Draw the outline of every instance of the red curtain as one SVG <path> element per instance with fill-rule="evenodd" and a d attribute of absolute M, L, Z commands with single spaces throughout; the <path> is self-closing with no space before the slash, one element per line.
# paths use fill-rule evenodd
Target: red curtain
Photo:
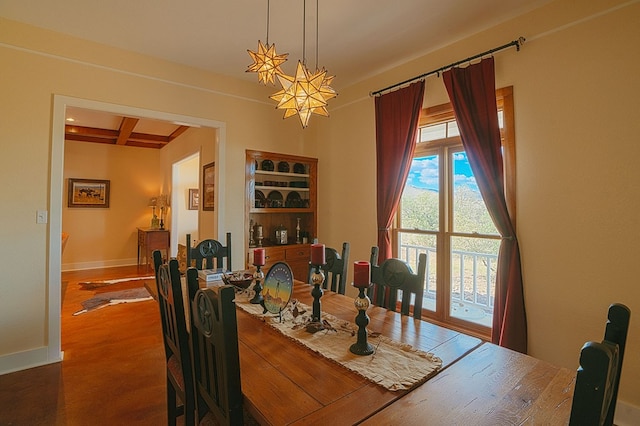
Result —
<path fill-rule="evenodd" d="M 519 246 L 514 227 L 508 212 L 504 192 L 503 162 L 495 93 L 494 58 L 489 58 L 465 68 L 454 68 L 443 73 L 443 79 L 453 107 L 464 147 L 481 193 L 490 214 L 502 238 L 500 248 L 497 268 L 492 337 L 492 342 L 523 353 L 527 353 L 527 329 Z"/>
<path fill-rule="evenodd" d="M 392 250 L 389 230 L 408 176 L 415 149 L 418 125 L 424 94 L 424 81 L 419 81 L 407 87 L 383 95 L 375 98 L 376 135 L 377 173 L 377 214 L 379 263 L 392 257 Z"/>

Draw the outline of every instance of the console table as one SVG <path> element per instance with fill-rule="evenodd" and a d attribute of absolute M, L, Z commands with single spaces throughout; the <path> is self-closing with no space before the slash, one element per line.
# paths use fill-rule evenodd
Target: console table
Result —
<path fill-rule="evenodd" d="M 152 262 L 152 254 L 154 250 L 164 250 L 164 255 L 167 260 L 169 256 L 170 240 L 170 234 L 169 230 L 154 229 L 152 228 L 138 228 L 138 265 L 140 265 L 141 258 L 141 254 L 144 256 L 145 264 L 148 265 Z"/>

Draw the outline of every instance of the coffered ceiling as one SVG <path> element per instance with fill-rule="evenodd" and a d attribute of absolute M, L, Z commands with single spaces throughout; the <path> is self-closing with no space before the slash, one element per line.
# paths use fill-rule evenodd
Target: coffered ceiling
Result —
<path fill-rule="evenodd" d="M 65 140 L 100 143 L 112 145 L 130 146 L 159 149 L 167 144 L 185 132 L 189 127 L 182 124 L 144 118 L 122 116 L 105 112 L 72 107 L 68 107 L 66 112 L 65 135 Z"/>

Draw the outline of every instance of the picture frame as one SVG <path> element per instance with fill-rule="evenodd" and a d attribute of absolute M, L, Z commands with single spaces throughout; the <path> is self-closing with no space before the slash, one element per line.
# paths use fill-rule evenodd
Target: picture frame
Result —
<path fill-rule="evenodd" d="M 188 191 L 188 210 L 198 210 L 199 206 L 199 189 L 197 188 L 189 188 Z"/>
<path fill-rule="evenodd" d="M 214 183 L 215 185 L 215 162 L 212 162 L 203 166 L 203 188 L 202 201 L 202 211 L 215 211 Z"/>
<path fill-rule="evenodd" d="M 90 179 L 68 178 L 68 208 L 109 208 L 110 202 L 110 180 Z"/>

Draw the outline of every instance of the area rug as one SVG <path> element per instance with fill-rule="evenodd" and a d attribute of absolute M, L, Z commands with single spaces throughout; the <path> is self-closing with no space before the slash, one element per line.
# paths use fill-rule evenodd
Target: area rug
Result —
<path fill-rule="evenodd" d="M 100 293 L 82 302 L 83 309 L 78 311 L 73 314 L 75 316 L 105 307 L 123 303 L 134 303 L 153 299 L 145 287 L 136 288 L 111 292 Z"/>
<path fill-rule="evenodd" d="M 92 290 L 124 282 L 132 281 L 145 280 L 155 280 L 155 276 L 151 275 L 153 276 L 137 277 L 125 278 L 108 280 L 79 282 L 78 284 L 81 288 L 81 290 Z"/>

